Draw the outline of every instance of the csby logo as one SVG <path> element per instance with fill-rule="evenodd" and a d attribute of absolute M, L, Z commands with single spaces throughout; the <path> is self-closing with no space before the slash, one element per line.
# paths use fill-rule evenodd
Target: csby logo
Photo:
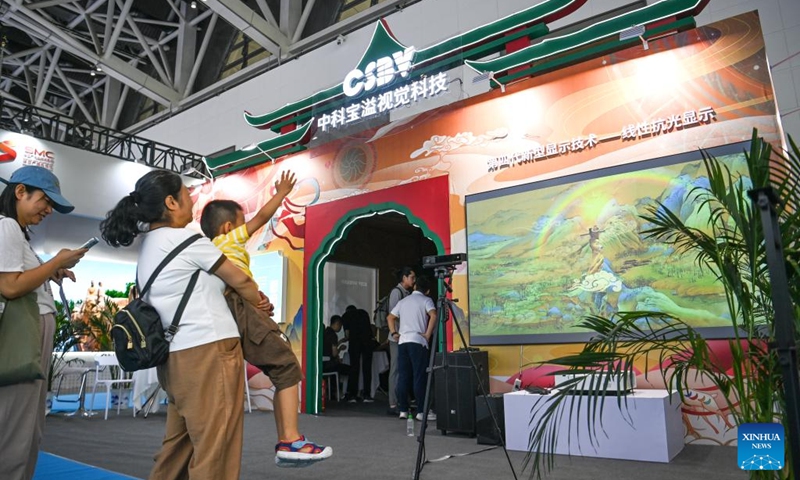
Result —
<path fill-rule="evenodd" d="M 391 83 L 397 75 L 403 78 L 407 77 L 410 71 L 415 50 L 412 46 L 401 51 L 395 52 L 390 56 L 382 57 L 374 61 L 369 62 L 365 67 L 363 71 L 355 69 L 348 73 L 345 78 L 343 84 L 343 92 L 349 97 L 357 96 L 363 92 L 368 92 L 374 89 Z"/>
<path fill-rule="evenodd" d="M 743 424 L 738 427 L 738 465 L 743 470 L 781 470 L 784 466 L 784 430 L 782 424 L 772 423 L 764 423 L 760 424 Z"/>
<path fill-rule="evenodd" d="M 5 163 L 14 161 L 16 159 L 17 155 L 13 142 L 9 140 L 5 140 L 7 141 L 0 142 L 0 163 Z"/>

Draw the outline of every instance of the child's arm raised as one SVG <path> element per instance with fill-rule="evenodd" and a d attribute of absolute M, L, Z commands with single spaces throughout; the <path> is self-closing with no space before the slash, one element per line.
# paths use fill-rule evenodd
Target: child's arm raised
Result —
<path fill-rule="evenodd" d="M 272 217 L 280 206 L 283 200 L 292 190 L 296 182 L 295 175 L 288 171 L 283 171 L 280 178 L 275 184 L 276 193 L 246 224 L 247 231 L 249 235 L 253 235 L 256 231 L 265 225 Z"/>

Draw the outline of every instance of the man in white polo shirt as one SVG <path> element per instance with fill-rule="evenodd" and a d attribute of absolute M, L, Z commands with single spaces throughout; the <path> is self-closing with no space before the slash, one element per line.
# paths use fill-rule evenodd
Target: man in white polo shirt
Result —
<path fill-rule="evenodd" d="M 397 395 L 399 416 L 402 420 L 409 416 L 408 392 L 409 386 L 413 385 L 414 394 L 421 411 L 425 403 L 425 393 L 427 378 L 426 370 L 429 362 L 429 343 L 436 325 L 436 310 L 433 301 L 427 296 L 430 289 L 430 281 L 425 277 L 418 277 L 416 281 L 413 293 L 398 302 L 387 317 L 390 335 L 398 342 L 398 369 L 399 375 L 397 387 Z M 423 412 L 419 411 L 417 415 L 418 420 L 422 420 Z M 429 413 L 429 420 L 435 420 L 435 414 Z M 397 319 L 401 319 L 397 330 Z"/>

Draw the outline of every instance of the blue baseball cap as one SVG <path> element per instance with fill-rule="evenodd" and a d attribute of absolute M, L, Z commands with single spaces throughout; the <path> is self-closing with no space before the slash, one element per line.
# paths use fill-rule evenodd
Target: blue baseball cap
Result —
<path fill-rule="evenodd" d="M 53 208 L 60 213 L 66 214 L 74 210 L 75 207 L 61 195 L 60 183 L 57 177 L 50 171 L 42 167 L 34 166 L 25 166 L 15 170 L 8 180 L 0 178 L 0 181 L 6 184 L 22 184 L 31 187 L 41 189 L 53 203 Z"/>

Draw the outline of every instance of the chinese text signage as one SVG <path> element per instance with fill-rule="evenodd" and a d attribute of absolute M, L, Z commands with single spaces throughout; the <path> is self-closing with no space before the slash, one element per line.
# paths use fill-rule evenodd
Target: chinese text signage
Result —
<path fill-rule="evenodd" d="M 324 114 L 317 121 L 317 126 L 324 131 L 353 123 L 394 109 L 403 106 L 418 102 L 419 100 L 434 97 L 447 90 L 448 83 L 446 73 L 442 72 L 431 76 L 424 76 L 415 81 L 364 99 Z M 370 86 L 378 80 L 368 80 Z"/>
<path fill-rule="evenodd" d="M 541 161 L 594 148 L 599 142 L 620 139 L 624 141 L 628 141 L 670 133 L 674 131 L 710 123 L 716 119 L 716 112 L 710 107 L 704 107 L 697 110 L 692 110 L 666 117 L 624 126 L 620 134 L 610 135 L 602 138 L 593 133 L 557 143 L 548 143 L 544 145 L 538 145 L 528 150 L 492 158 L 487 163 L 488 171 L 491 172 L 524 164 Z"/>

